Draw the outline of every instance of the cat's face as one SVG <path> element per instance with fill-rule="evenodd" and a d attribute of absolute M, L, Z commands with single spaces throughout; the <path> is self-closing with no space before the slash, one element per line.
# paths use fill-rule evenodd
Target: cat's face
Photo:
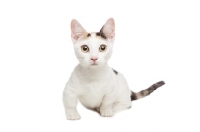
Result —
<path fill-rule="evenodd" d="M 111 18 L 107 20 L 107 21 L 99 32 L 92 32 L 88 33 L 77 21 L 73 19 L 71 23 L 71 36 L 74 47 L 75 53 L 76 56 L 82 66 L 93 67 L 93 68 L 104 65 L 109 59 L 110 58 L 112 53 L 113 43 L 115 35 L 115 27 L 114 20 Z"/>

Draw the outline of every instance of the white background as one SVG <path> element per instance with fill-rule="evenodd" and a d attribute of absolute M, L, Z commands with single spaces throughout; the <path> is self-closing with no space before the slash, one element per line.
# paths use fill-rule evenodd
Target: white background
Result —
<path fill-rule="evenodd" d="M 200 117 L 200 55 L 200 0 L 129 0 L 118 1 L 101 0 L 97 1 L 91 0 L 18 0 L 14 1 L 2 0 L 0 2 L 0 132 L 91 132 L 113 132 L 117 131 L 122 132 L 142 132 L 146 131 L 163 132 L 174 132 L 183 131 L 200 132 Z M 68 121 L 65 116 L 64 109 L 62 102 L 62 93 L 65 85 L 71 73 L 78 62 L 75 57 L 70 36 L 70 23 L 73 18 L 77 19 L 87 31 L 99 31 L 109 17 L 114 17 L 116 24 L 116 37 L 113 55 L 109 63 L 110 66 L 124 74 L 132 91 L 139 91 L 146 88 L 157 81 L 164 80 L 167 84 L 162 87 L 146 98 L 133 102 L 132 108 L 118 113 L 111 118 L 103 118 L 97 113 L 86 109 L 79 103 L 78 110 L 82 118 L 78 121 Z"/>

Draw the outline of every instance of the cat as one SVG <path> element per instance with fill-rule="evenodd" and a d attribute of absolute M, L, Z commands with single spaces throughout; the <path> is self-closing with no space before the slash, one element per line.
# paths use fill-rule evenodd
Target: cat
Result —
<path fill-rule="evenodd" d="M 75 68 L 71 75 L 67 83 L 63 92 L 63 103 L 65 108 L 66 118 L 69 120 L 77 120 L 81 118 L 76 108 L 78 100 L 87 108 L 95 110 L 99 112 L 101 116 L 106 117 L 110 117 L 117 111 L 126 109 L 131 108 L 131 101 L 139 99 L 144 97 L 148 95 L 161 86 L 165 84 L 163 81 L 158 82 L 154 84 L 148 88 L 137 93 L 133 92 L 129 89 L 126 81 L 123 75 L 117 71 L 109 67 L 107 63 L 111 56 L 112 52 L 115 35 L 115 23 L 113 18 L 109 18 L 99 32 L 92 32 L 88 33 L 81 25 L 77 20 L 73 19 L 71 22 L 71 38 L 73 43 L 75 54 L 78 60 L 79 60 L 79 64 Z"/>

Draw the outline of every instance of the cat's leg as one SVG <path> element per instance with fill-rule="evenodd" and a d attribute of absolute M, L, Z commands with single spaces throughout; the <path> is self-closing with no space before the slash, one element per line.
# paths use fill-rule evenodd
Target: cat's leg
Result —
<path fill-rule="evenodd" d="M 129 102 L 120 102 L 114 103 L 113 108 L 113 112 L 117 112 L 123 110 L 131 108 L 131 101 Z"/>
<path fill-rule="evenodd" d="M 120 95 L 122 96 L 118 97 L 117 102 L 114 103 L 113 108 L 113 112 L 118 112 L 118 111 L 131 108 L 132 102 L 131 104 L 130 93 L 129 91 L 127 92 L 126 92 Z"/>
<path fill-rule="evenodd" d="M 105 95 L 102 101 L 102 103 L 100 107 L 100 112 L 101 116 L 106 117 L 111 117 L 113 114 L 112 105 L 113 107 L 114 100 L 113 102 L 114 98 L 113 94 L 108 94 L 106 95 Z"/>
<path fill-rule="evenodd" d="M 68 120 L 77 120 L 81 118 L 78 112 L 77 111 L 76 107 L 78 102 L 78 97 L 75 93 L 68 89 L 71 89 L 69 88 L 65 88 L 64 92 L 63 93 L 63 101 L 65 109 L 66 116 Z"/>

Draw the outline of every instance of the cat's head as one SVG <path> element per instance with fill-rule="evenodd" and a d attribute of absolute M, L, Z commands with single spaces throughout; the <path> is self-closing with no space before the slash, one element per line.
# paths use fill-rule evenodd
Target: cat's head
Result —
<path fill-rule="evenodd" d="M 77 20 L 73 19 L 71 22 L 71 35 L 72 41 L 74 46 L 75 54 L 81 65 L 88 67 L 96 67 L 104 65 L 108 61 L 111 56 L 112 52 L 113 44 L 115 36 L 115 25 L 114 20 L 115 19 L 112 18 L 108 19 L 99 32 L 87 32 L 81 25 Z"/>

